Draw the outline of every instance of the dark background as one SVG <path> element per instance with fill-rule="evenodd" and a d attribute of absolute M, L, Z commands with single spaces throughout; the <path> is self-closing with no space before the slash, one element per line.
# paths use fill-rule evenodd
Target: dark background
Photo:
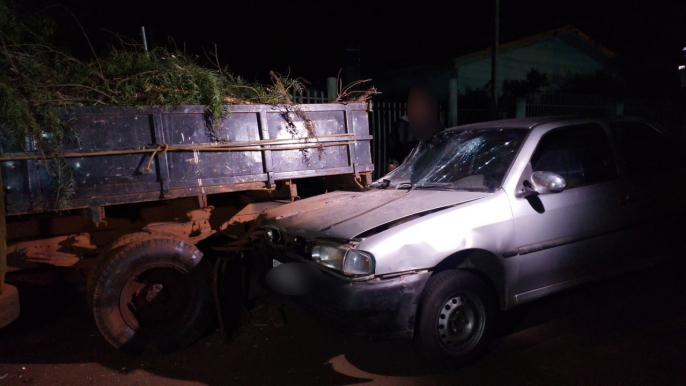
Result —
<path fill-rule="evenodd" d="M 217 43 L 221 65 L 250 80 L 267 81 L 269 69 L 305 78 L 321 89 L 326 76 L 335 76 L 344 67 L 346 47 L 360 47 L 361 77 L 372 77 L 390 68 L 428 61 L 449 62 L 454 56 L 490 47 L 493 34 L 493 1 L 415 2 L 400 3 L 395 1 L 282 2 L 264 1 L 138 1 L 30 0 L 15 0 L 19 10 L 25 12 L 43 11 L 58 21 L 56 43 L 68 47 L 79 56 L 90 54 L 84 36 L 70 12 L 80 21 L 99 54 L 105 53 L 109 44 L 117 44 L 117 39 L 107 30 L 140 40 L 140 26 L 145 25 L 152 33 L 151 39 L 158 45 L 167 45 L 168 37 L 173 37 L 179 49 L 198 56 L 200 62 L 207 62 L 202 47 L 211 52 Z M 650 95 L 678 89 L 677 65 L 684 61 L 680 48 L 686 45 L 686 1 L 652 1 L 524 0 L 520 1 L 500 1 L 501 43 L 570 24 L 578 28 L 600 43 L 616 52 L 628 76 L 629 90 L 632 94 Z"/>

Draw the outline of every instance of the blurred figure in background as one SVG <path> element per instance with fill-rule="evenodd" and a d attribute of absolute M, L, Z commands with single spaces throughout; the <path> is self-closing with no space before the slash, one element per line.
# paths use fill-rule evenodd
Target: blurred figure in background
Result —
<path fill-rule="evenodd" d="M 387 168 L 387 172 L 394 170 L 398 165 L 402 163 L 407 156 L 418 143 L 428 140 L 433 134 L 443 129 L 438 119 L 438 103 L 436 95 L 432 85 L 430 81 L 426 79 L 420 79 L 413 84 L 409 91 L 407 105 L 407 114 L 398 121 L 392 131 L 389 139 L 388 150 L 389 162 Z"/>

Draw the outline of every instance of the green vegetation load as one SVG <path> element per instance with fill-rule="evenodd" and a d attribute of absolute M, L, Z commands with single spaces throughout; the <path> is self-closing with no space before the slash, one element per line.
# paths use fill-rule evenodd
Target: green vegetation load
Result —
<path fill-rule="evenodd" d="M 41 144 L 48 147 L 59 146 L 66 138 L 68 132 L 62 108 L 85 106 L 159 106 L 206 105 L 210 114 L 215 118 L 222 116 L 222 105 L 247 103 L 278 104 L 292 103 L 288 95 L 296 95 L 305 89 L 302 81 L 273 74 L 275 85 L 251 84 L 224 68 L 211 69 L 198 65 L 194 58 L 179 52 L 171 52 L 161 47 L 147 52 L 134 45 L 127 49 L 112 48 L 106 57 L 100 58 L 94 55 L 90 61 L 83 61 L 53 46 L 49 41 L 54 29 L 54 22 L 43 16 L 19 18 L 10 3 L 0 0 L 0 101 L 0 139 L 15 147 L 23 148 L 27 136 L 41 139 Z M 52 139 L 49 144 L 46 138 Z"/>
<path fill-rule="evenodd" d="M 78 141 L 78 135 L 70 130 L 74 117 L 70 112 L 74 107 L 89 106 L 161 106 L 206 105 L 209 118 L 216 120 L 225 116 L 224 105 L 251 104 L 292 105 L 295 97 L 305 92 L 305 81 L 270 72 L 272 84 L 267 85 L 249 82 L 215 63 L 214 69 L 197 64 L 197 58 L 163 48 L 156 48 L 146 52 L 141 45 L 120 39 L 122 48 L 111 47 L 106 55 L 97 57 L 84 31 L 83 37 L 91 48 L 92 54 L 89 60 L 81 60 L 50 43 L 56 24 L 44 15 L 20 16 L 15 12 L 14 4 L 5 0 L 0 0 L 0 142 L 13 152 L 27 150 L 27 138 L 35 143 L 43 159 L 50 158 L 54 161 L 44 165 L 55 182 L 56 200 L 62 205 L 74 189 L 69 166 L 60 155 L 64 143 Z M 365 91 L 353 91 L 362 81 L 344 88 L 339 85 L 339 95 L 335 102 L 364 101 L 376 92 L 373 88 Z M 308 119 L 301 115 L 308 130 L 313 135 Z M 297 107 L 289 108 L 298 113 Z"/>

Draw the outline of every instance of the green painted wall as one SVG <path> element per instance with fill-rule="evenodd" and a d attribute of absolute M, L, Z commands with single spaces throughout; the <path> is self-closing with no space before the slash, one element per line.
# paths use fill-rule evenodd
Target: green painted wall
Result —
<path fill-rule="evenodd" d="M 509 79 L 513 80 L 525 78 L 528 71 L 533 68 L 537 68 L 541 72 L 547 74 L 552 87 L 562 78 L 571 73 L 581 74 L 594 72 L 602 68 L 603 64 L 583 53 L 558 38 L 551 38 L 547 40 L 537 42 L 532 45 L 505 50 L 499 54 L 498 68 L 499 94 L 503 93 L 501 89 L 503 80 Z M 464 93 L 468 88 L 476 89 L 484 87 L 490 80 L 491 72 L 491 58 L 489 57 L 473 62 L 458 66 L 458 86 L 460 93 Z"/>

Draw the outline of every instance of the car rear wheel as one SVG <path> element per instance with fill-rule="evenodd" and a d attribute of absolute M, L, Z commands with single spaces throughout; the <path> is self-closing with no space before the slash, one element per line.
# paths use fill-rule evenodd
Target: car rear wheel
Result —
<path fill-rule="evenodd" d="M 487 284 L 477 276 L 463 271 L 450 270 L 436 274 L 426 285 L 418 311 L 418 321 L 415 338 L 418 348 L 430 361 L 444 365 L 458 365 L 467 363 L 482 356 L 488 347 L 494 328 L 497 311 L 497 302 L 493 292 Z"/>
<path fill-rule="evenodd" d="M 207 329 L 213 318 L 213 298 L 210 266 L 201 253 L 194 245 L 171 239 L 150 239 L 119 247 L 103 257 L 104 261 L 97 265 L 91 274 L 92 288 L 92 313 L 102 334 L 114 347 L 136 351 L 150 347 L 159 351 L 167 351 L 190 344 L 199 338 Z"/>

